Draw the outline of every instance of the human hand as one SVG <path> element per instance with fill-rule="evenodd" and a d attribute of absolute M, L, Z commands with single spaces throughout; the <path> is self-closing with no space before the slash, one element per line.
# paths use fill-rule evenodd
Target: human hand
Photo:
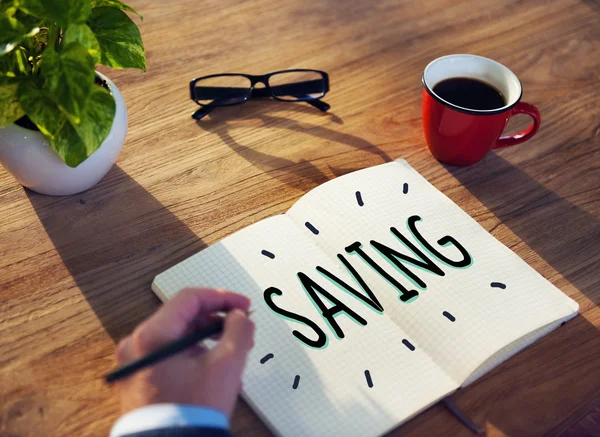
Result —
<path fill-rule="evenodd" d="M 117 383 L 120 393 L 122 414 L 147 405 L 162 403 L 173 403 L 202 406 L 218 410 L 231 417 L 241 386 L 241 378 L 248 353 L 253 346 L 254 324 L 246 315 L 251 302 L 248 298 L 231 292 L 209 289 L 184 289 L 135 329 L 133 333 L 120 342 L 116 350 L 116 359 L 120 366 L 142 357 L 163 346 L 213 322 L 217 316 L 214 312 L 227 311 L 223 331 L 217 345 L 210 350 L 201 345 L 195 346 L 151 367 L 142 370 Z"/>

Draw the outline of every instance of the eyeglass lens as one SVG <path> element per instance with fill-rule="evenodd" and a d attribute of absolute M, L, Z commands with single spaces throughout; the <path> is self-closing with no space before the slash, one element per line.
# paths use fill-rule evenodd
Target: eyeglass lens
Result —
<path fill-rule="evenodd" d="M 211 104 L 217 106 L 224 106 L 236 104 L 244 101 L 249 98 L 251 91 L 251 81 L 247 77 L 234 75 L 225 75 L 206 78 L 197 81 L 195 85 L 195 93 L 196 101 L 203 105 L 207 105 Z"/>
<path fill-rule="evenodd" d="M 326 91 L 326 82 L 324 77 L 321 73 L 312 71 L 289 71 L 275 74 L 269 77 L 269 83 L 273 96 L 280 100 L 291 101 L 308 100 L 317 99 L 323 97 Z"/>

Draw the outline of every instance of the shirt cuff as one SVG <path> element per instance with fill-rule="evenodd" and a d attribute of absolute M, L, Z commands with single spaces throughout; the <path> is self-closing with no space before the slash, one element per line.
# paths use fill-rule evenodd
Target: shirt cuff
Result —
<path fill-rule="evenodd" d="M 138 432 L 148 431 L 156 429 L 180 427 L 199 427 L 223 429 L 228 429 L 229 426 L 228 419 L 222 412 L 209 408 L 189 405 L 169 404 L 154 404 L 134 410 L 121 417 L 114 425 L 110 433 L 110 437 L 120 437 Z"/>

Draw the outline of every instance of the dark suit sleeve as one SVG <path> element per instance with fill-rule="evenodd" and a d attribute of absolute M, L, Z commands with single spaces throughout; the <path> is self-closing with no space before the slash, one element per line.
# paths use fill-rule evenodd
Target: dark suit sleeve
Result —
<path fill-rule="evenodd" d="M 126 435 L 122 437 L 232 437 L 228 430 L 215 428 L 197 427 L 172 427 L 170 428 L 165 428 L 139 432 Z"/>

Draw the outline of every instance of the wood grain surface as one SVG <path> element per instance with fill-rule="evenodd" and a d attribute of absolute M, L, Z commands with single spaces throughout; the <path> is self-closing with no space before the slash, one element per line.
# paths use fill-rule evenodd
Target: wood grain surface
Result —
<path fill-rule="evenodd" d="M 54 199 L 25 190 L 5 170 L 0 170 L 0 436 L 105 436 L 119 413 L 117 393 L 100 379 L 112 366 L 115 343 L 160 305 L 149 286 L 155 275 L 222 238 L 261 219 L 287 210 L 304 192 L 336 176 L 402 157 L 519 256 L 580 304 L 580 315 L 454 396 L 456 403 L 491 436 L 600 435 L 598 416 L 600 389 L 600 6 L 599 0 L 407 1 L 184 0 L 159 1 L 130 0 L 131 5 L 145 16 L 140 26 L 148 56 L 148 72 L 103 70 L 121 89 L 129 109 L 129 134 L 115 167 L 96 187 L 78 195 Z M 474 53 L 492 58 L 510 67 L 524 83 L 524 100 L 538 105 L 543 118 L 540 133 L 527 144 L 491 153 L 481 162 L 466 169 L 440 165 L 425 148 L 420 117 L 421 71 L 430 60 L 449 53 Z M 296 67 L 323 69 L 331 76 L 330 113 L 323 114 L 306 104 L 260 101 L 216 111 L 197 124 L 190 116 L 196 106 L 188 97 L 188 81 L 196 76 L 222 72 L 262 73 Z M 445 409 L 437 405 L 391 434 L 409 436 L 471 436 Z M 270 434 L 244 402 L 240 402 L 231 425 L 236 435 L 256 437 Z M 528 121 L 525 116 L 510 123 L 508 130 L 514 130 Z"/>

